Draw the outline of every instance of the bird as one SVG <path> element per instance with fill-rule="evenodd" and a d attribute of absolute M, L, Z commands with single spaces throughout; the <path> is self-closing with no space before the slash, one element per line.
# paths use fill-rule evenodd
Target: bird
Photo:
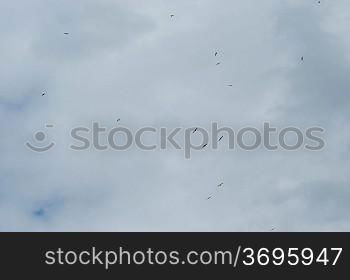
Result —
<path fill-rule="evenodd" d="M 175 16 L 176 15 L 172 14 L 170 16 L 171 18 Z"/>
<path fill-rule="evenodd" d="M 220 187 L 221 187 L 225 184 L 223 183 L 221 183 L 217 186 Z"/>
<path fill-rule="evenodd" d="M 205 144 L 202 146 L 202 150 L 203 149 L 209 144 Z"/>
<path fill-rule="evenodd" d="M 199 129 L 197 128 L 195 128 L 193 132 L 194 133 Z"/>
<path fill-rule="evenodd" d="M 269 231 L 275 231 L 275 228 L 273 228 Z"/>
<path fill-rule="evenodd" d="M 304 57 L 302 55 L 301 60 L 302 61 L 304 61 Z"/>
<path fill-rule="evenodd" d="M 117 122 L 120 122 L 121 119 L 119 118 L 118 117 Z"/>
<path fill-rule="evenodd" d="M 69 33 L 68 32 L 64 32 L 64 35 L 69 35 Z"/>
<path fill-rule="evenodd" d="M 214 55 L 215 56 L 219 55 L 218 54 L 217 50 Z"/>
<path fill-rule="evenodd" d="M 40 95 L 43 96 L 47 95 L 46 94 L 46 92 L 44 92 Z"/>
<path fill-rule="evenodd" d="M 234 87 L 233 86 L 232 84 L 230 84 L 226 86 L 230 87 Z"/>
<path fill-rule="evenodd" d="M 221 64 L 221 62 L 217 62 L 216 64 L 217 66 Z"/>
<path fill-rule="evenodd" d="M 219 142 L 222 140 L 224 136 L 223 137 L 222 135 L 218 141 Z"/>
<path fill-rule="evenodd" d="M 209 200 L 213 197 L 211 196 L 206 199 Z"/>

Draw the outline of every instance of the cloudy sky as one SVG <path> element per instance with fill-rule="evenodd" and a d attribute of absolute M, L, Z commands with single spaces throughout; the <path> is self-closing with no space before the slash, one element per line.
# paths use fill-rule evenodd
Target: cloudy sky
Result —
<path fill-rule="evenodd" d="M 0 0 L 0 119 L 0 231 L 268 231 L 273 227 L 280 231 L 348 231 L 350 227 L 350 187 L 349 183 L 350 143 L 349 117 L 350 101 L 350 3 L 346 0 L 322 0 L 320 5 L 314 0 L 218 0 L 155 0 L 145 1 L 127 0 L 36 0 L 12 1 Z M 191 159 L 185 160 L 183 151 L 170 148 L 166 150 L 142 151 L 134 146 L 125 151 L 87 149 L 81 152 L 69 148 L 71 143 L 70 130 L 78 126 L 92 127 L 94 121 L 109 129 L 114 128 L 119 117 L 119 125 L 134 131 L 143 127 L 165 128 L 188 127 L 210 128 L 212 122 L 235 129 L 250 126 L 260 128 L 265 121 L 278 128 L 289 126 L 305 129 L 312 126 L 324 127 L 325 148 L 315 153 L 304 149 L 295 151 L 229 150 L 226 137 L 220 144 L 218 150 L 207 149 L 193 152 Z M 54 148 L 44 153 L 32 152 L 24 143 L 36 144 L 33 137 L 37 131 L 45 131 L 47 143 L 56 142 Z M 219 192 L 216 186 L 222 181 L 225 187 Z M 214 192 L 214 198 L 206 200 Z"/>

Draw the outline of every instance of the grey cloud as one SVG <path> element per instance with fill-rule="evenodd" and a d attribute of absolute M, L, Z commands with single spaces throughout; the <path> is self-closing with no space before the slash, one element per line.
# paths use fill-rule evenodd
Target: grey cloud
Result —
<path fill-rule="evenodd" d="M 342 38 L 348 35 L 347 28 L 334 29 L 341 21 L 333 11 L 342 10 L 346 16 L 350 4 L 346 1 L 330 1 L 321 7 L 308 1 L 231 1 L 159 1 L 46 1 L 2 2 L 0 6 L 0 31 L 3 40 L 0 49 L 2 83 L 0 87 L 0 154 L 0 230 L 39 230 L 60 231 L 83 230 L 133 230 L 212 231 L 269 230 L 272 226 L 280 230 L 345 230 L 349 227 L 347 206 L 349 174 L 348 89 L 348 45 Z M 246 126 L 261 127 L 266 120 L 274 127 L 295 126 L 303 129 L 309 125 L 325 127 L 326 148 L 318 152 L 306 152 L 228 151 L 225 137 L 217 151 L 194 151 L 191 161 L 184 160 L 182 151 L 170 150 L 149 152 L 132 149 L 122 152 L 111 151 L 99 152 L 92 150 L 77 153 L 68 149 L 69 130 L 76 126 L 89 126 L 96 121 L 109 128 L 115 127 L 117 118 L 121 118 L 121 124 L 133 130 L 144 126 L 165 127 L 198 127 L 209 128 L 212 121 L 236 129 Z M 54 128 L 47 131 L 50 139 L 58 143 L 53 151 L 38 155 L 27 150 L 24 145 L 36 131 L 43 130 L 46 124 L 55 124 Z M 209 202 L 205 199 L 221 181 L 225 188 Z M 47 97 L 40 96 L 42 90 L 47 90 Z M 177 15 L 172 19 L 168 16 L 172 13 Z"/>

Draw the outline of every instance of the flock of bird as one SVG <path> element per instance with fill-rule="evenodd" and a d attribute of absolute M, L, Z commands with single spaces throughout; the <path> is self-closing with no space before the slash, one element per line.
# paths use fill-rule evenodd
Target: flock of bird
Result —
<path fill-rule="evenodd" d="M 222 181 L 221 183 L 217 185 L 216 190 L 217 191 L 222 190 L 224 185 L 224 184 Z M 215 195 L 216 194 L 213 194 L 209 196 L 208 195 L 207 200 L 211 200 Z M 218 50 L 214 52 L 214 57 L 217 57 L 219 54 Z M 208 146 L 208 143 L 204 143 L 206 144 L 203 144 L 202 149 L 203 149 Z M 221 65 L 221 62 L 217 60 L 216 65 L 217 66 Z M 44 90 L 44 92 L 42 92 L 41 96 L 45 96 L 47 94 Z M 221 136 L 218 140 L 219 143 L 223 138 L 225 136 Z M 70 35 L 70 33 L 69 32 L 65 32 L 62 34 L 66 35 Z M 195 128 L 193 132 L 194 133 L 198 132 L 198 128 Z M 170 18 L 174 18 L 175 16 L 176 15 L 172 14 L 171 13 Z M 304 56 L 301 56 L 301 60 L 303 63 L 304 59 Z M 117 120 L 117 122 L 118 124 L 121 120 L 119 117 Z M 233 87 L 233 85 L 231 84 L 226 85 L 229 87 Z M 274 228 L 273 228 L 269 231 L 273 231 L 276 229 Z M 318 4 L 321 4 L 321 1 L 318 1 Z"/>
<path fill-rule="evenodd" d="M 220 183 L 217 187 L 217 189 L 222 189 L 224 184 L 225 183 Z M 207 196 L 207 200 L 209 200 L 213 198 L 214 196 L 214 194 L 213 194 L 208 197 Z M 205 143 L 201 148 L 203 149 L 207 147 L 208 145 L 208 143 Z M 219 52 L 217 51 L 216 52 L 215 50 L 214 55 L 216 58 L 219 54 Z M 221 136 L 218 140 L 219 143 L 223 138 L 225 136 Z M 47 94 L 46 92 L 42 92 L 41 96 L 45 96 Z M 221 63 L 219 60 L 216 64 L 216 66 L 219 66 Z M 71 33 L 67 32 L 62 33 L 65 35 L 69 35 Z M 194 133 L 196 133 L 198 130 L 198 128 L 195 128 L 193 132 Z M 173 14 L 170 15 L 171 19 L 172 18 L 176 16 Z M 233 87 L 233 85 L 231 84 L 226 85 L 229 87 Z M 121 120 L 119 117 L 117 120 L 117 123 L 121 121 Z M 302 61 L 304 61 L 304 57 L 302 55 L 301 60 Z M 322 1 L 318 1 L 319 5 L 321 2 Z"/>
<path fill-rule="evenodd" d="M 216 190 L 221 190 L 223 187 L 224 183 L 223 182 L 218 185 L 217 186 Z M 208 143 L 206 143 L 202 145 L 201 149 L 203 149 L 207 147 L 208 145 Z M 214 196 L 214 194 L 213 194 L 208 197 L 207 196 L 207 200 L 211 200 Z M 217 51 L 214 52 L 214 57 L 217 57 L 219 54 L 219 52 Z M 193 134 L 197 132 L 198 130 L 198 128 L 196 128 L 193 130 Z M 221 136 L 218 140 L 219 143 L 224 137 L 225 136 Z M 218 66 L 222 63 L 220 62 L 218 62 L 217 61 L 216 66 Z M 234 85 L 230 84 L 226 86 L 233 87 L 233 86 Z"/>

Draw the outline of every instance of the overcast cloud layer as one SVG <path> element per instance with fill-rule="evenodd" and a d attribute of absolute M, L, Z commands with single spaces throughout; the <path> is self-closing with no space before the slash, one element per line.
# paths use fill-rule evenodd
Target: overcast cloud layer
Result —
<path fill-rule="evenodd" d="M 0 231 L 267 231 L 274 227 L 280 231 L 348 231 L 350 227 L 350 146 L 349 114 L 350 104 L 350 2 L 346 0 L 322 0 L 320 5 L 315 0 L 219 0 L 153 0 L 149 1 L 95 0 L 48 0 L 14 1 L 0 0 L 0 119 Z M 212 122 L 235 128 L 247 126 L 261 127 L 265 121 L 276 127 L 295 126 L 302 129 L 312 126 L 324 127 L 326 146 L 322 151 L 313 152 L 302 150 L 291 152 L 258 150 L 251 152 L 228 150 L 226 138 L 217 150 L 196 151 L 190 160 L 185 159 L 182 151 L 174 150 L 146 152 L 134 147 L 126 151 L 97 151 L 92 149 L 78 152 L 69 149 L 69 130 L 77 126 L 91 127 L 94 120 L 109 128 L 115 126 L 117 117 L 122 119 L 119 124 L 132 130 L 147 126 L 158 128 L 193 127 L 209 128 Z M 57 146 L 45 153 L 34 153 L 25 146 L 35 132 L 45 130 Z M 212 200 L 206 200 L 220 182 L 224 182 L 224 188 Z M 45 129 L 45 124 L 53 124 L 54 128 Z"/>

